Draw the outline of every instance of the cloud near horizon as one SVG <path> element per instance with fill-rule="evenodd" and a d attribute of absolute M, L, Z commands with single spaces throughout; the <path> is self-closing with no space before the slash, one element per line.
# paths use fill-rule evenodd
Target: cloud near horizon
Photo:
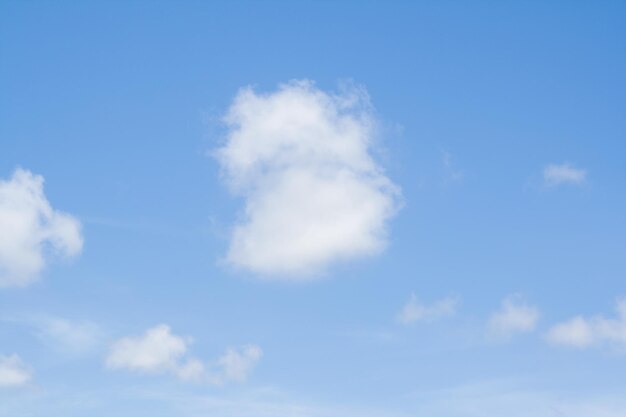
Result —
<path fill-rule="evenodd" d="M 44 194 L 44 178 L 23 169 L 16 169 L 9 180 L 0 180 L 0 261 L 0 288 L 24 286 L 36 280 L 41 272 L 46 267 L 46 259 L 54 256 L 67 257 L 77 256 L 82 251 L 83 241 L 80 222 L 71 215 L 53 209 Z"/>
<path fill-rule="evenodd" d="M 400 190 L 387 177 L 371 155 L 376 127 L 368 96 L 364 89 L 351 86 L 336 94 L 324 92 L 309 81 L 290 81 L 271 93 L 259 94 L 249 87 L 239 91 L 225 117 L 227 132 L 224 145 L 215 151 L 225 180 L 233 193 L 246 199 L 241 219 L 234 226 L 226 259 L 229 264 L 267 278 L 282 279 L 309 279 L 317 277 L 329 265 L 337 261 L 372 256 L 383 251 L 387 243 L 387 222 L 399 208 Z"/>

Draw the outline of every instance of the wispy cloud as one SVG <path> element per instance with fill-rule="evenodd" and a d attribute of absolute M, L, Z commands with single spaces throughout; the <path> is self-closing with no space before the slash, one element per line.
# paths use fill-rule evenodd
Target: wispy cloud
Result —
<path fill-rule="evenodd" d="M 0 388 L 7 388 L 24 386 L 31 380 L 32 374 L 29 368 L 17 355 L 14 354 L 9 356 L 0 355 Z"/>
<path fill-rule="evenodd" d="M 454 161 L 453 155 L 449 152 L 444 150 L 442 153 L 442 162 L 444 169 L 445 177 L 444 181 L 447 183 L 451 183 L 460 182 L 464 179 L 465 173 L 457 167 Z"/>
<path fill-rule="evenodd" d="M 229 417 L 369 417 L 408 417 L 414 414 L 400 412 L 388 407 L 382 408 L 378 407 L 354 406 L 346 404 L 324 404 L 301 400 L 279 389 L 270 387 L 239 392 L 233 395 L 226 394 L 218 396 L 207 394 L 196 394 L 187 392 L 171 393 L 173 392 L 141 390 L 135 394 L 152 403 L 156 401 L 165 403 L 177 410 L 178 415 L 184 416 Z"/>
<path fill-rule="evenodd" d="M 364 401 L 359 405 L 345 403 L 331 403 L 304 401 L 292 394 L 274 388 L 240 391 L 235 394 L 212 395 L 185 391 L 145 390 L 136 390 L 131 394 L 151 404 L 162 403 L 174 409 L 179 416 L 228 417 L 413 417 L 493 417 L 563 417 L 623 417 L 626 412 L 626 403 L 623 392 L 608 392 L 601 396 L 591 394 L 585 395 L 546 391 L 535 388 L 526 381 L 504 379 L 502 380 L 480 381 L 463 385 L 426 391 L 403 396 L 387 406 L 371 405 L 377 401 Z"/>
<path fill-rule="evenodd" d="M 43 193 L 44 178 L 22 169 L 17 169 L 9 180 L 0 180 L 0 287 L 24 286 L 37 279 L 46 264 L 45 253 L 70 257 L 78 255 L 82 251 L 83 241 L 80 222 L 70 215 L 53 209 Z"/>
<path fill-rule="evenodd" d="M 429 305 L 421 303 L 418 299 L 415 294 L 412 294 L 408 302 L 396 316 L 396 320 L 401 323 L 406 325 L 421 321 L 426 322 L 431 322 L 443 318 L 452 316 L 455 314 L 459 304 L 458 298 L 451 297 L 447 297 L 437 301 Z"/>
<path fill-rule="evenodd" d="M 614 318 L 606 318 L 600 315 L 589 318 L 578 316 L 552 327 L 547 334 L 547 340 L 554 345 L 560 345 L 578 348 L 587 348 L 593 346 L 608 345 L 613 346 L 621 351 L 626 352 L 626 297 L 618 301 L 616 305 L 617 316 Z"/>
<path fill-rule="evenodd" d="M 434 390 L 416 393 L 413 397 L 417 404 L 411 415 L 427 417 L 431 416 L 450 417 L 462 416 L 467 417 L 489 417 L 493 416 L 508 417 L 590 417 L 621 417 L 626 415 L 626 402 L 623 392 L 606 393 L 601 396 L 591 394 L 585 395 L 578 393 L 567 394 L 562 391 L 557 393 L 545 390 L 536 389 L 529 381 L 510 379 L 479 381 L 446 389 Z"/>
<path fill-rule="evenodd" d="M 102 329 L 94 323 L 89 321 L 75 321 L 59 318 L 51 318 L 39 318 L 35 323 L 38 328 L 38 333 L 41 338 L 61 350 L 71 353 L 84 353 L 95 348 L 102 342 L 104 335 Z"/>
<path fill-rule="evenodd" d="M 208 379 L 213 383 L 219 385 L 229 382 L 245 382 L 252 371 L 262 356 L 262 351 L 257 345 L 249 345 L 240 349 L 230 348 L 218 359 L 212 368 Z"/>
<path fill-rule="evenodd" d="M 102 328 L 94 322 L 86 320 L 73 320 L 47 315 L 15 315 L 15 316 L 0 317 L 0 322 L 19 325 L 25 327 L 45 345 L 57 351 L 69 354 L 83 354 L 95 349 L 103 342 L 105 334 Z"/>
<path fill-rule="evenodd" d="M 551 187 L 568 184 L 573 185 L 581 185 L 586 182 L 587 174 L 586 170 L 577 168 L 569 164 L 565 163 L 563 164 L 550 164 L 545 167 L 543 171 L 543 176 L 544 184 Z"/>
<path fill-rule="evenodd" d="M 514 295 L 506 298 L 502 301 L 501 308 L 492 314 L 488 322 L 488 333 L 490 337 L 501 338 L 508 339 L 516 333 L 524 333 L 533 332 L 540 317 L 539 309 L 526 303 L 519 295 Z"/>
<path fill-rule="evenodd" d="M 309 81 L 292 81 L 267 94 L 258 94 L 250 88 L 243 88 L 235 98 L 225 118 L 228 129 L 225 144 L 215 152 L 225 179 L 234 193 L 245 197 L 245 207 L 242 220 L 234 227 L 226 260 L 232 265 L 251 271 L 267 278 L 292 279 L 308 279 L 318 277 L 320 271 L 333 262 L 378 254 L 385 248 L 387 240 L 387 222 L 399 208 L 399 189 L 385 175 L 371 155 L 375 129 L 375 122 L 365 89 L 351 86 L 336 94 L 326 93 Z"/>

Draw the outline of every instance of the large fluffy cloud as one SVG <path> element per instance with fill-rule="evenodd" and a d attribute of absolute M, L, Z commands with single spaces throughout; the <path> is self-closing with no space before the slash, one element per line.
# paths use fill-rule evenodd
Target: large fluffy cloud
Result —
<path fill-rule="evenodd" d="M 605 345 L 612 345 L 626 353 L 626 297 L 617 302 L 616 309 L 617 313 L 617 317 L 613 318 L 607 318 L 600 315 L 588 318 L 577 316 L 567 321 L 558 324 L 552 327 L 547 334 L 547 340 L 553 344 L 581 348 L 587 348 L 592 346 Z"/>
<path fill-rule="evenodd" d="M 113 344 L 106 360 L 107 367 L 111 369 L 124 369 L 149 374 L 172 374 L 183 380 L 206 381 L 217 385 L 221 385 L 228 382 L 244 382 L 263 354 L 261 349 L 254 345 L 246 346 L 239 350 L 231 348 L 214 363 L 207 366 L 200 360 L 190 356 L 188 351 L 192 340 L 188 337 L 181 337 L 172 333 L 170 327 L 163 323 L 147 330 L 143 335 L 121 338 Z"/>
<path fill-rule="evenodd" d="M 313 276 L 331 262 L 377 254 L 385 248 L 387 233 L 386 223 L 398 208 L 399 189 L 386 177 L 371 155 L 375 125 L 366 91 L 351 86 L 334 95 L 320 90 L 310 81 L 294 81 L 280 86 L 276 92 L 260 95 L 250 88 L 242 89 L 235 98 L 225 118 L 228 129 L 224 145 L 215 152 L 225 178 L 233 192 L 245 198 L 243 216 L 234 228 L 227 256 L 229 263 L 267 277 L 293 278 Z"/>
<path fill-rule="evenodd" d="M 47 255 L 74 256 L 81 252 L 83 244 L 80 223 L 74 217 L 53 209 L 43 193 L 44 178 L 25 170 L 18 168 L 8 180 L 0 180 L 0 287 L 23 286 L 35 280 L 45 266 Z"/>
<path fill-rule="evenodd" d="M 0 355 L 0 388 L 5 387 L 17 387 L 25 385 L 31 380 L 31 371 L 16 354 L 8 356 Z"/>

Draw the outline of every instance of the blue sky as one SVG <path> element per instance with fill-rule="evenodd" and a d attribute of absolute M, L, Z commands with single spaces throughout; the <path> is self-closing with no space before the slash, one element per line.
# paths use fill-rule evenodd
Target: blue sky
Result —
<path fill-rule="evenodd" d="M 626 6 L 618 2 L 318 2 L 5 2 L 0 3 L 0 416 L 327 417 L 626 416 L 626 162 Z"/>

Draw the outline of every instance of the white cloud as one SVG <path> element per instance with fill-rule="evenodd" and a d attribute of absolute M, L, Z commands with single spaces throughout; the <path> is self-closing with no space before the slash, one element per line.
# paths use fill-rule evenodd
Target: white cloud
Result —
<path fill-rule="evenodd" d="M 235 98 L 225 118 L 228 129 L 225 144 L 214 152 L 232 192 L 245 198 L 243 218 L 235 225 L 226 259 L 232 265 L 269 277 L 288 279 L 312 278 L 332 262 L 373 255 L 383 251 L 387 242 L 387 221 L 398 210 L 400 191 L 384 174 L 371 155 L 375 131 L 375 124 L 367 95 L 363 89 L 350 87 L 337 94 L 329 94 L 318 89 L 310 81 L 293 81 L 279 87 L 278 91 L 267 94 L 258 94 L 250 88 L 242 89 Z"/>
<path fill-rule="evenodd" d="M 544 167 L 543 174 L 544 184 L 548 186 L 556 186 L 565 184 L 580 185 L 585 182 L 587 174 L 586 170 L 576 168 L 568 164 L 551 164 Z"/>
<path fill-rule="evenodd" d="M 196 379 L 204 375 L 204 366 L 196 359 L 187 357 L 188 346 L 192 342 L 190 338 L 182 338 L 171 333 L 170 327 L 163 323 L 147 330 L 143 335 L 135 337 L 126 337 L 119 340 L 114 343 L 106 360 L 106 365 L 111 369 L 126 369 L 146 373 L 171 373 L 183 379 Z"/>
<path fill-rule="evenodd" d="M 455 315 L 459 302 L 457 298 L 447 297 L 436 302 L 430 305 L 426 305 L 419 302 L 415 294 L 412 294 L 410 299 L 397 316 L 397 320 L 401 323 L 407 325 L 419 321 L 434 321 L 438 319 Z"/>
<path fill-rule="evenodd" d="M 192 341 L 190 338 L 185 338 L 172 334 L 169 326 L 162 324 L 149 329 L 142 336 L 122 338 L 114 343 L 106 360 L 107 367 L 111 369 L 124 369 L 151 374 L 172 374 L 183 380 L 205 381 L 218 385 L 230 382 L 245 382 L 248 376 L 262 355 L 261 349 L 253 344 L 239 350 L 231 348 L 208 369 L 203 362 L 188 355 L 188 348 Z"/>
<path fill-rule="evenodd" d="M 547 334 L 547 340 L 552 344 L 569 346 L 579 348 L 587 348 L 593 346 L 609 344 L 616 347 L 621 350 L 626 351 L 626 298 L 618 301 L 616 306 L 617 318 L 606 318 L 600 315 L 589 318 L 578 316 L 552 327 Z"/>
<path fill-rule="evenodd" d="M 566 322 L 553 326 L 549 331 L 547 337 L 551 343 L 556 344 L 567 345 L 577 347 L 587 347 L 591 345 L 595 342 L 594 331 L 591 324 L 587 320 L 580 316 L 577 316 Z"/>
<path fill-rule="evenodd" d="M 508 338 L 517 333 L 525 333 L 532 332 L 535 328 L 540 316 L 539 310 L 535 307 L 527 304 L 521 300 L 519 296 L 512 296 L 503 300 L 500 309 L 492 314 L 488 322 L 488 331 L 491 336 L 502 338 Z"/>
<path fill-rule="evenodd" d="M 227 382 L 245 382 L 251 372 L 262 356 L 262 351 L 258 346 L 250 345 L 239 350 L 232 348 L 229 349 L 218 359 L 214 370 L 210 377 L 211 382 L 221 385 Z"/>
<path fill-rule="evenodd" d="M 43 190 L 44 178 L 26 170 L 17 169 L 9 180 L 0 180 L 0 287 L 23 286 L 35 281 L 46 264 L 46 255 L 75 256 L 81 252 L 83 244 L 80 222 L 70 215 L 54 210 L 46 198 Z"/>
<path fill-rule="evenodd" d="M 9 356 L 0 355 L 0 388 L 17 387 L 26 385 L 31 380 L 32 376 L 31 372 L 28 368 L 17 355 L 14 354 Z"/>

